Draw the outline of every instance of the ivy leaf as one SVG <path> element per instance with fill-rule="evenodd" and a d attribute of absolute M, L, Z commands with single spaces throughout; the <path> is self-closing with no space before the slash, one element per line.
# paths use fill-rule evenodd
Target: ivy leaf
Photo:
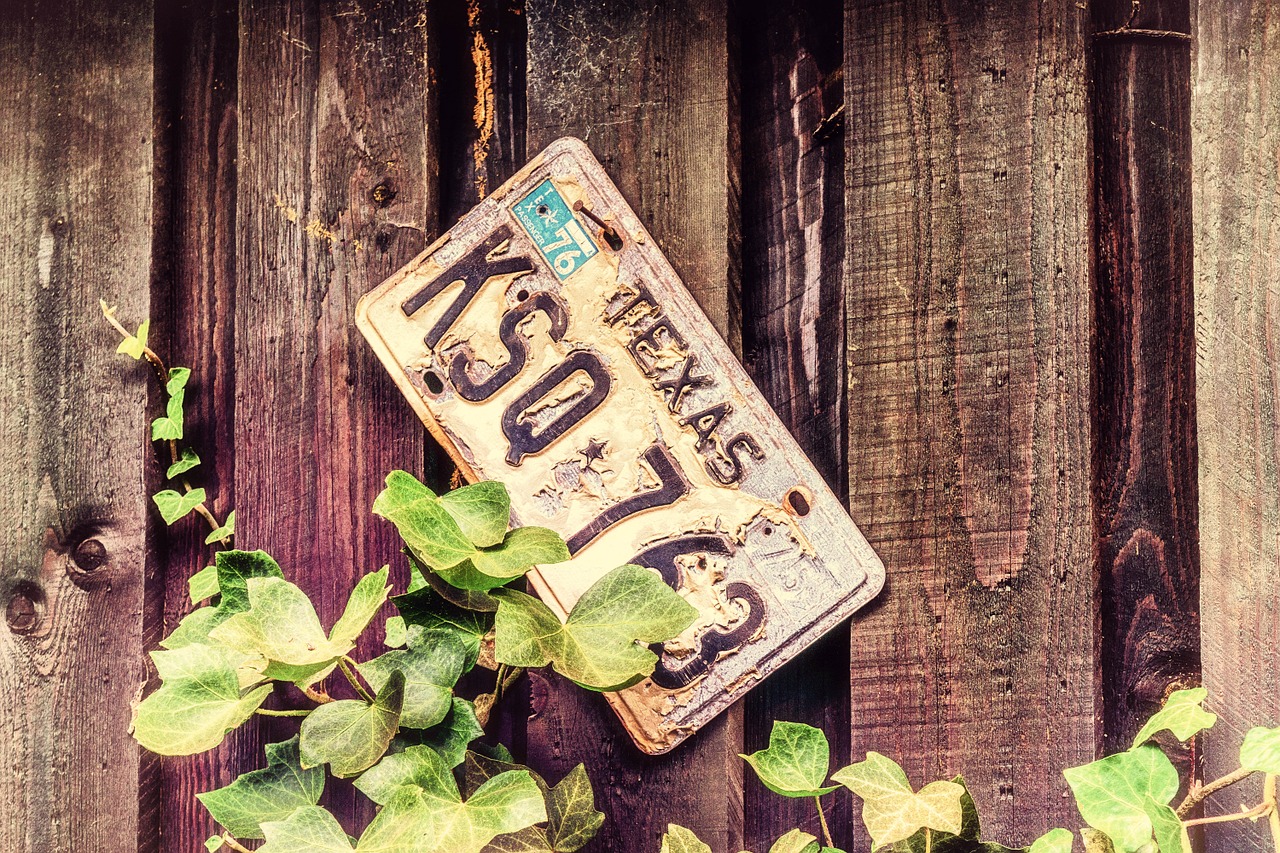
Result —
<path fill-rule="evenodd" d="M 200 464 L 200 460 L 197 454 L 191 448 L 183 448 L 180 455 L 179 459 L 168 467 L 166 474 L 166 479 L 172 479 L 183 473 L 196 467 Z"/>
<path fill-rule="evenodd" d="M 966 853 L 1025 853 L 1021 848 L 1014 849 L 995 842 L 985 842 L 980 840 L 981 828 L 979 816 L 974 802 L 963 777 L 959 775 L 950 780 L 965 789 L 961 801 L 961 831 L 957 834 L 930 831 L 928 837 L 925 830 L 920 830 L 905 841 L 896 843 L 893 847 L 895 853 Z"/>
<path fill-rule="evenodd" d="M 205 539 L 205 544 L 211 544 L 234 536 L 235 530 L 235 512 L 234 510 L 229 513 L 225 523 L 212 531 Z"/>
<path fill-rule="evenodd" d="M 1110 838 L 1104 833 L 1091 828 L 1082 828 L 1080 832 L 1085 848 L 1085 853 L 1115 853 L 1115 848 Z"/>
<path fill-rule="evenodd" d="M 418 734 L 418 743 L 433 749 L 451 769 L 462 763 L 469 744 L 476 739 L 484 735 L 484 729 L 480 724 L 472 702 L 458 697 L 454 697 L 449 711 L 443 721 L 429 729 Z"/>
<path fill-rule="evenodd" d="M 327 810 L 317 806 L 309 806 L 297 809 L 284 820 L 263 822 L 261 827 L 267 842 L 258 849 L 258 853 L 354 853 L 349 839 L 339 823 Z"/>
<path fill-rule="evenodd" d="M 493 594 L 499 601 L 496 628 L 495 653 L 500 663 L 533 668 L 553 663 L 557 671 L 589 690 L 615 691 L 636 683 L 652 672 L 657 657 L 645 644 L 661 642 L 676 636 L 695 620 L 697 611 L 652 572 L 639 566 L 625 565 L 606 574 L 581 596 L 563 625 L 543 602 L 512 589 L 499 589 Z"/>
<path fill-rule="evenodd" d="M 368 769 L 355 779 L 354 786 L 372 801 L 381 806 L 387 805 L 398 790 L 405 785 L 416 785 L 423 788 L 439 787 L 442 783 L 437 777 L 450 774 L 451 770 L 435 751 L 426 746 L 414 745 L 400 752 L 385 755 L 379 762 Z"/>
<path fill-rule="evenodd" d="M 451 710 L 452 690 L 462 674 L 466 654 L 461 642 L 454 633 L 438 631 L 426 632 L 414 625 L 409 634 L 408 649 L 390 651 L 359 666 L 359 670 L 374 689 L 379 691 L 395 671 L 403 672 L 406 680 L 404 704 L 399 723 L 404 728 L 427 729 L 442 721 Z"/>
<path fill-rule="evenodd" d="M 469 561 L 480 574 L 504 584 L 522 576 L 535 565 L 561 563 L 571 558 L 568 549 L 562 538 L 552 530 L 543 527 L 527 526 L 509 531 L 497 546 L 478 549 Z M 441 577 L 449 578 L 443 572 Z M 498 585 L 491 583 L 488 588 Z"/>
<path fill-rule="evenodd" d="M 823 786 L 829 769 L 829 746 L 825 734 L 819 729 L 800 723 L 774 721 L 768 747 L 749 755 L 739 755 L 753 768 L 763 784 L 776 793 L 791 798 L 820 796 L 837 789 L 838 785 Z"/>
<path fill-rule="evenodd" d="M 386 487 L 374 501 L 373 512 L 392 522 L 410 549 L 433 570 L 451 567 L 470 557 L 478 549 L 465 535 L 457 523 L 441 504 L 435 493 L 407 472 L 396 470 L 386 477 Z"/>
<path fill-rule="evenodd" d="M 674 824 L 668 824 L 667 829 L 662 838 L 660 853 L 713 853 L 712 849 L 698 838 L 690 829 Z"/>
<path fill-rule="evenodd" d="M 247 580 L 252 577 L 284 577 L 277 563 L 263 551 L 248 551 L 226 550 L 215 555 L 215 567 L 220 598 L 218 607 L 201 607 L 184 617 L 174 631 L 159 644 L 165 649 L 174 649 L 194 643 L 208 644 L 212 630 L 233 614 L 249 608 Z"/>
<path fill-rule="evenodd" d="M 1139 746 L 1161 730 L 1170 730 L 1179 741 L 1185 741 L 1201 731 L 1212 727 L 1218 718 L 1215 714 L 1203 710 L 1201 704 L 1207 696 L 1207 691 L 1204 687 L 1176 691 L 1169 695 L 1163 707 L 1151 717 L 1138 733 L 1133 743 L 1134 748 Z"/>
<path fill-rule="evenodd" d="M 455 634 L 462 644 L 466 653 L 465 671 L 474 667 L 478 658 L 482 639 L 489 631 L 492 621 L 486 614 L 460 607 L 448 601 L 428 586 L 409 593 L 391 598 L 406 623 L 428 631 L 447 631 Z"/>
<path fill-rule="evenodd" d="M 205 840 L 204 845 L 209 853 L 217 853 L 224 845 L 223 838 L 219 835 L 214 835 Z"/>
<path fill-rule="evenodd" d="M 408 593 L 412 593 L 429 586 L 436 594 L 451 604 L 462 609 L 486 613 L 497 612 L 498 601 L 486 591 L 468 590 L 455 587 L 417 561 L 412 552 L 406 549 L 411 569 L 411 577 Z"/>
<path fill-rule="evenodd" d="M 1155 801 L 1148 797 L 1143 803 L 1148 818 L 1152 824 L 1156 841 L 1160 853 L 1191 853 L 1190 839 L 1186 829 L 1174 810 L 1170 806 Z"/>
<path fill-rule="evenodd" d="M 285 820 L 298 808 L 316 805 L 324 788 L 325 775 L 322 768 L 304 769 L 300 766 L 298 736 L 285 741 L 266 745 L 267 767 L 243 774 L 228 786 L 196 795 L 212 817 L 232 835 L 242 839 L 265 837 L 259 825 L 264 822 Z"/>
<path fill-rule="evenodd" d="M 1240 749 L 1240 763 L 1244 769 L 1280 775 L 1280 728 L 1270 729 L 1255 726 L 1247 733 Z"/>
<path fill-rule="evenodd" d="M 579 763 L 556 785 L 547 792 L 546 801 L 548 816 L 548 836 L 555 853 L 574 853 L 594 837 L 604 822 L 604 814 L 595 808 L 593 790 L 584 766 Z"/>
<path fill-rule="evenodd" d="M 820 848 L 816 836 L 795 828 L 778 838 L 770 848 L 769 853 L 819 853 Z"/>
<path fill-rule="evenodd" d="M 191 373 L 190 369 L 182 367 L 175 367 L 170 369 L 166 386 L 168 398 L 166 405 L 166 415 L 153 421 L 151 431 L 153 440 L 176 440 L 184 438 L 184 411 L 185 389 Z"/>
<path fill-rule="evenodd" d="M 1072 853 L 1074 837 L 1069 830 L 1058 828 L 1049 831 L 1035 840 L 1028 849 L 1027 853 Z"/>
<path fill-rule="evenodd" d="M 505 485 L 497 481 L 485 481 L 456 489 L 439 496 L 440 503 L 457 524 L 465 537 L 478 547 L 488 547 L 502 542 L 509 524 L 510 512 L 510 498 Z"/>
<path fill-rule="evenodd" d="M 962 831 L 962 800 L 965 790 L 961 785 L 948 781 L 934 781 L 915 793 L 901 767 L 890 759 L 876 752 L 868 752 L 866 760 L 841 769 L 832 775 L 832 779 L 849 788 L 864 801 L 862 816 L 873 841 L 872 849 L 909 838 L 923 827 L 956 835 Z"/>
<path fill-rule="evenodd" d="M 340 777 L 354 776 L 374 765 L 383 756 L 396 732 L 405 693 L 405 676 L 397 672 L 392 674 L 383 689 L 378 691 L 372 703 L 356 700 L 339 700 L 320 705 L 303 720 L 300 732 L 301 767 L 308 768 L 328 763 L 333 774 Z"/>
<path fill-rule="evenodd" d="M 210 636 L 216 641 L 248 654 L 260 655 L 269 661 L 265 673 L 268 677 L 308 685 L 322 678 L 340 658 L 352 649 L 356 639 L 386 599 L 388 567 L 363 577 L 353 590 L 343 614 L 326 638 L 310 599 L 294 584 L 276 577 L 256 577 L 246 580 L 249 608 L 232 615 L 212 630 Z"/>
<path fill-rule="evenodd" d="M 208 565 L 188 578 L 189 595 L 192 605 L 219 594 L 216 565 Z"/>
<path fill-rule="evenodd" d="M 398 615 L 386 618 L 384 633 L 384 645 L 389 648 L 403 648 L 407 642 L 407 627 L 404 617 Z"/>
<path fill-rule="evenodd" d="M 151 751 L 163 755 L 189 755 L 211 749 L 221 743 L 227 733 L 247 720 L 271 692 L 271 685 L 265 685 L 243 695 L 238 668 L 245 658 L 231 650 L 200 644 L 191 644 L 174 650 L 153 652 L 151 656 L 163 684 L 137 706 L 133 722 L 133 734 L 140 744 Z"/>
<path fill-rule="evenodd" d="M 171 490 L 163 490 L 153 495 L 153 500 L 166 524 L 171 525 L 184 517 L 205 500 L 205 489 L 197 488 L 184 494 Z"/>
<path fill-rule="evenodd" d="M 1075 796 L 1080 812 L 1088 824 L 1109 836 L 1120 853 L 1132 853 L 1152 839 L 1153 827 L 1146 811 L 1146 802 L 1148 798 L 1159 804 L 1167 804 L 1177 792 L 1179 783 L 1177 772 L 1169 760 L 1158 747 L 1149 744 L 1081 766 L 1065 770 L 1064 775 Z"/>
<path fill-rule="evenodd" d="M 143 321 L 139 326 L 135 335 L 125 337 L 118 345 L 116 352 L 128 355 L 136 360 L 143 357 L 149 331 L 149 319 Z M 114 309 L 110 309 L 109 315 L 114 315 Z M 104 306 L 104 314 L 109 312 Z"/>
<path fill-rule="evenodd" d="M 528 770 L 504 772 L 485 782 L 464 803 L 451 773 L 445 768 L 443 773 L 420 777 L 428 786 L 410 785 L 399 788 L 362 835 L 358 847 L 360 853 L 409 850 L 419 853 L 446 851 L 450 853 L 478 853 L 494 838 L 546 820 L 547 814 L 541 793 Z"/>

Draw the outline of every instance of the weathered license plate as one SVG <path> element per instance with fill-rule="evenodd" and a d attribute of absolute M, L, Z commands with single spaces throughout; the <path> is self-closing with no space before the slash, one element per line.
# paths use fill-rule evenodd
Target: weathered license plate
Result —
<path fill-rule="evenodd" d="M 628 561 L 652 568 L 701 611 L 686 634 L 664 645 L 653 677 L 607 698 L 640 749 L 656 754 L 674 747 L 798 652 L 870 600 L 883 585 L 884 569 L 867 542 L 760 394 L 597 161 L 581 142 L 566 138 L 551 145 L 410 264 L 361 300 L 358 325 L 417 412 L 469 479 L 496 479 L 508 484 L 517 521 L 551 527 L 564 536 L 574 559 L 530 574 L 538 594 L 562 616 L 601 574 Z"/>

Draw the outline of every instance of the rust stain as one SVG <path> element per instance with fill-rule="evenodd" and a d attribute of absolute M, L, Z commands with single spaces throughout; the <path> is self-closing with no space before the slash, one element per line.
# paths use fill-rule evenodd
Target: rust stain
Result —
<path fill-rule="evenodd" d="M 495 98 L 494 85 L 494 75 L 491 49 L 480 27 L 481 10 L 479 0 L 467 0 L 468 22 L 473 34 L 472 57 L 475 70 L 475 82 L 476 98 L 473 113 L 473 120 L 478 134 L 473 150 L 475 172 L 474 179 L 478 198 L 483 199 L 488 195 L 486 165 L 494 129 Z"/>

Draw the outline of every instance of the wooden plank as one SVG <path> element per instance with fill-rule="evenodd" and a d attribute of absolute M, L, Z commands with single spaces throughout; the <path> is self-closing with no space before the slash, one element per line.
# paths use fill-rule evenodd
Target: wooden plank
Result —
<path fill-rule="evenodd" d="M 1159 708 L 1169 689 L 1199 685 L 1199 584 L 1194 396 L 1194 333 L 1192 282 L 1190 92 L 1190 42 L 1187 38 L 1136 36 L 1125 30 L 1140 29 L 1187 33 L 1190 9 L 1186 0 L 1144 3 L 1137 10 L 1129 0 L 1094 3 L 1094 70 L 1093 129 L 1098 243 L 1096 284 L 1095 469 L 1101 588 L 1103 748 L 1108 753 L 1128 748 L 1144 721 Z"/>
<path fill-rule="evenodd" d="M 1280 601 L 1275 594 L 1280 555 L 1280 328 L 1280 233 L 1277 229 L 1280 188 L 1275 167 L 1280 151 L 1280 103 L 1273 97 L 1271 83 L 1280 73 L 1280 10 L 1274 4 L 1206 0 L 1199 5 L 1193 29 L 1197 47 L 1193 81 L 1192 114 L 1196 333 L 1198 349 L 1196 398 L 1198 416 L 1203 680 L 1220 721 L 1205 737 L 1205 776 L 1213 779 L 1234 768 L 1242 735 L 1253 725 L 1280 725 Z M 1267 827 L 1239 821 L 1206 828 L 1207 850 L 1266 849 Z M 1256 802 L 1257 784 L 1249 790 L 1220 795 L 1210 807 L 1215 814 L 1233 811 L 1244 800 Z"/>
<path fill-rule="evenodd" d="M 145 765 L 129 736 L 130 701 L 148 676 L 143 654 L 148 618 L 144 595 L 151 568 L 146 548 L 150 452 L 146 442 L 148 370 L 114 353 L 118 338 L 98 315 L 97 298 L 118 302 L 121 317 L 134 325 L 148 316 L 152 254 L 152 6 L 145 0 L 110 4 L 33 2 L 5 4 L 0 25 L 0 116 L 7 130 L 0 151 L 0 201 L 10 233 L 0 249 L 0 375 L 5 403 L 0 408 L 0 596 L 5 615 L 0 637 L 0 848 L 9 852 L 153 847 L 155 812 L 137 798 Z"/>
<path fill-rule="evenodd" d="M 1096 751 L 1092 510 L 1089 469 L 1091 320 L 1085 50 L 1088 13 L 1072 1 L 986 5 L 905 1 L 847 3 L 845 28 L 849 462 L 850 510 L 888 566 L 889 584 L 872 613 L 852 625 L 851 686 L 853 757 L 872 749 L 900 759 L 915 783 L 965 773 L 992 837 L 1027 842 L 1045 828 L 1077 820 L 1060 769 L 1092 759 Z"/>
<path fill-rule="evenodd" d="M 167 263 L 157 276 L 153 294 L 158 310 L 164 310 L 167 339 L 161 346 L 166 357 L 194 371 L 185 396 L 186 437 L 203 462 L 191 475 L 194 483 L 206 489 L 212 509 L 222 519 L 234 505 L 234 437 L 233 290 L 235 277 L 234 224 L 235 205 L 237 12 L 236 0 L 194 0 L 157 9 L 157 95 L 163 146 L 158 158 L 157 198 L 168 206 L 167 214 L 157 222 L 158 244 L 167 248 Z M 194 795 L 229 783 L 241 770 L 262 764 L 262 733 L 254 727 L 233 732 L 217 750 L 158 761 L 157 784 L 149 799 L 160 809 L 160 850 L 199 851 L 202 841 L 220 830 Z M 153 547 L 165 565 L 164 632 L 168 633 L 191 608 L 186 579 L 209 562 L 211 550 L 203 541 L 209 529 L 195 517 L 160 532 Z"/>
<path fill-rule="evenodd" d="M 726 3 L 657 2 L 640 11 L 596 0 L 567 2 L 528 2 L 528 146 L 534 152 L 561 135 L 577 135 L 588 144 L 669 257 L 721 334 L 736 348 L 737 182 L 736 97 Z M 675 751 L 653 759 L 637 752 L 601 697 L 586 695 L 560 678 L 538 678 L 533 683 L 533 713 L 528 724 L 528 759 L 536 768 L 557 779 L 579 762 L 585 763 L 598 792 L 597 805 L 607 813 L 602 844 L 616 850 L 655 850 L 667 820 L 689 826 L 716 850 L 742 849 L 741 712 L 733 708 Z"/>
<path fill-rule="evenodd" d="M 745 363 L 752 378 L 837 495 L 846 495 L 844 259 L 843 28 L 839 4 L 805 2 L 750 4 L 741 14 L 754 24 L 742 28 L 743 226 L 743 327 Z M 828 733 L 834 766 L 849 764 L 848 625 L 832 632 L 753 691 L 745 701 L 745 751 L 767 747 L 772 722 L 778 719 L 813 724 Z M 745 784 L 746 849 L 766 850 L 781 833 L 797 825 L 820 837 L 817 813 L 811 801 L 777 797 L 748 772 Z M 826 799 L 829 825 L 837 847 L 846 849 L 852 838 L 853 811 L 849 793 L 842 788 Z"/>
<path fill-rule="evenodd" d="M 422 474 L 423 431 L 352 324 L 356 299 L 420 251 L 437 226 L 435 111 L 426 76 L 428 19 L 425 1 L 244 2 L 240 4 L 239 109 L 235 301 L 235 487 L 239 546 L 266 548 L 313 598 L 326 625 L 336 618 L 358 576 L 391 562 L 401 589 L 407 572 L 394 529 L 369 514 L 387 471 L 398 467 Z M 334 787 L 330 803 L 349 832 L 358 830 L 372 814 L 365 801 Z M 364 657 L 378 653 L 376 641 L 357 650 Z"/>

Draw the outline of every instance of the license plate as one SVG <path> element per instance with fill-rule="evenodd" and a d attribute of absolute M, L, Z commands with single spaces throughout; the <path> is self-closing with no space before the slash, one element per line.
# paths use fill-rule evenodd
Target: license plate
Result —
<path fill-rule="evenodd" d="M 551 145 L 424 252 L 361 301 L 357 323 L 417 413 L 470 480 L 495 479 L 508 485 L 517 522 L 553 528 L 564 537 L 573 556 L 567 563 L 539 568 L 529 575 L 538 595 L 563 618 L 581 594 L 607 571 L 626 562 L 649 567 L 700 610 L 691 629 L 659 649 L 659 666 L 648 680 L 607 697 L 640 750 L 657 755 L 677 745 L 781 665 L 870 600 L 884 584 L 884 566 L 759 392 L 584 143 L 564 138 Z"/>

